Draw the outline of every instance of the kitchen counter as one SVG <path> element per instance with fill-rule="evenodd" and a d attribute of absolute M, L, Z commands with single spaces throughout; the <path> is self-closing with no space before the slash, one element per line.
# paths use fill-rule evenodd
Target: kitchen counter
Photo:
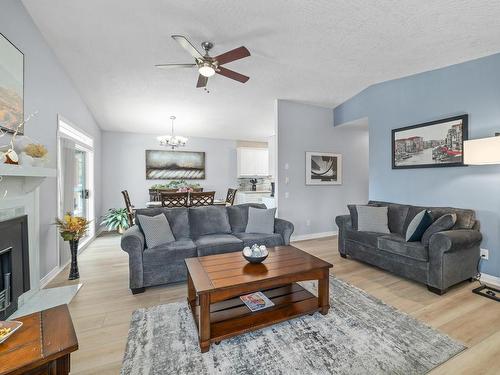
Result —
<path fill-rule="evenodd" d="M 265 190 L 249 191 L 239 191 L 238 189 L 238 193 L 247 194 L 269 194 L 272 192 L 269 190 Z"/>

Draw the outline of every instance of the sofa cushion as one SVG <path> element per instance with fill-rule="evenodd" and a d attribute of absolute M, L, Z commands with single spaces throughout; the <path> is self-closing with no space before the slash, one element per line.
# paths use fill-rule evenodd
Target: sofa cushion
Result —
<path fill-rule="evenodd" d="M 270 234 L 254 233 L 236 233 L 233 235 L 243 241 L 243 245 L 251 247 L 253 244 L 264 245 L 267 247 L 282 246 L 284 243 L 283 239 L 281 235 L 277 233 Z"/>
<path fill-rule="evenodd" d="M 244 248 L 243 241 L 233 235 L 229 234 L 210 234 L 201 236 L 195 240 L 197 251 L 198 256 L 204 256 L 223 253 L 239 251 Z"/>
<path fill-rule="evenodd" d="M 143 253 L 143 262 L 145 267 L 159 265 L 157 264 L 162 264 L 166 266 L 175 262 L 188 258 L 197 256 L 196 245 L 191 239 L 186 238 L 147 249 Z"/>
<path fill-rule="evenodd" d="M 265 209 L 267 207 L 263 204 L 251 203 L 241 204 L 227 207 L 226 209 L 228 214 L 230 225 L 233 233 L 245 232 L 247 226 L 248 220 L 248 212 L 250 207 L 261 208 Z"/>
<path fill-rule="evenodd" d="M 176 208 L 172 208 L 156 207 L 154 208 L 148 208 L 140 209 L 136 210 L 136 216 L 138 215 L 155 216 L 162 213 L 167 217 L 171 229 L 175 239 L 188 238 L 190 237 L 190 233 L 188 213 L 188 209 L 182 207 Z M 140 220 L 137 221 L 140 227 Z"/>
<path fill-rule="evenodd" d="M 399 255 L 413 259 L 423 261 L 428 261 L 428 249 L 420 242 L 406 242 L 405 238 L 398 234 L 391 234 L 378 237 L 378 248 L 387 252 Z"/>
<path fill-rule="evenodd" d="M 361 206 L 361 205 L 356 207 L 358 215 L 358 230 L 361 231 L 377 232 L 382 233 L 390 233 L 388 226 L 388 207 L 381 207 Z"/>
<path fill-rule="evenodd" d="M 146 247 L 149 248 L 156 247 L 156 246 L 175 241 L 175 237 L 173 235 L 168 221 L 164 214 L 161 213 L 155 216 L 137 215 L 137 217 L 145 237 Z"/>
<path fill-rule="evenodd" d="M 356 242 L 369 247 L 377 248 L 378 244 L 378 238 L 387 234 L 384 233 L 370 232 L 351 230 L 347 230 L 345 239 Z"/>
<path fill-rule="evenodd" d="M 447 207 L 429 207 L 428 210 L 430 210 L 435 221 L 440 217 L 446 214 L 456 214 L 457 218 L 455 224 L 452 229 L 473 229 L 476 222 L 475 214 L 475 210 Z"/>
<path fill-rule="evenodd" d="M 192 235 L 195 239 L 200 237 L 200 236 L 212 234 L 231 233 L 231 228 L 229 222 L 228 214 L 225 206 L 205 206 L 201 207 L 197 207 L 189 208 L 189 222 Z"/>
<path fill-rule="evenodd" d="M 388 207 L 388 222 L 389 230 L 393 233 L 397 233 L 402 235 L 406 233 L 404 228 L 406 218 L 408 214 L 409 208 L 410 206 L 402 204 L 385 202 L 379 201 L 369 201 L 369 205 L 386 206 Z"/>
<path fill-rule="evenodd" d="M 276 213 L 276 208 L 266 209 L 261 209 L 250 207 L 248 211 L 248 221 L 247 226 L 245 230 L 246 233 L 259 233 L 274 234 L 274 221 Z"/>

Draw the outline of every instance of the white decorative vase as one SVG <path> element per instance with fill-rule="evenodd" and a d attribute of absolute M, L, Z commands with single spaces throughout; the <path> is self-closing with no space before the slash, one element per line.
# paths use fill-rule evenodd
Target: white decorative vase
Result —
<path fill-rule="evenodd" d="M 33 166 L 34 161 L 32 157 L 28 155 L 24 152 L 21 152 L 20 155 L 20 165 L 27 166 Z"/>

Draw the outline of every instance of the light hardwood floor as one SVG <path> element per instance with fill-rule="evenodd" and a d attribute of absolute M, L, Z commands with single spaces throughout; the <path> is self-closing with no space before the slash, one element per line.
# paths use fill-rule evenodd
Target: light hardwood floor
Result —
<path fill-rule="evenodd" d="M 438 296 L 427 291 L 425 286 L 405 280 L 378 269 L 350 259 L 343 259 L 338 255 L 336 237 L 297 242 L 293 245 L 335 264 L 332 273 L 336 276 L 366 291 L 372 295 L 464 343 L 469 348 L 433 371 L 432 374 L 500 374 L 500 304 L 470 292 L 478 284 L 466 282 L 454 288 L 443 296 Z M 125 346 L 131 313 L 136 309 L 176 301 L 184 301 L 186 297 L 186 283 L 148 288 L 145 293 L 133 296 L 128 289 L 128 255 L 120 249 L 118 235 L 105 235 L 96 239 L 79 258 L 81 281 L 84 285 L 69 306 L 72 315 L 80 346 L 79 350 L 72 355 L 72 374 L 118 374 Z M 48 287 L 67 285 L 67 268 L 51 282 Z"/>

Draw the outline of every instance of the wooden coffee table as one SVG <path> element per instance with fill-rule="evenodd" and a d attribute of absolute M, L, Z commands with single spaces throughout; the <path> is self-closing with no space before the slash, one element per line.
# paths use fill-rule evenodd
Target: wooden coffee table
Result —
<path fill-rule="evenodd" d="M 269 257 L 262 264 L 250 264 L 243 258 L 241 251 L 230 253 L 194 258 L 185 259 L 188 271 L 188 302 L 198 328 L 200 348 L 202 352 L 208 351 L 212 342 L 219 343 L 221 340 L 300 316 L 318 311 L 325 315 L 329 308 L 329 270 L 333 265 L 292 246 L 280 246 L 269 249 Z M 258 291 L 262 292 L 276 305 L 253 313 L 239 298 L 239 296 Z M 303 288 L 297 282 L 306 280 L 318 280 L 318 297 Z"/>
<path fill-rule="evenodd" d="M 62 305 L 38 312 L 16 319 L 23 322 L 23 326 L 0 346 L 0 375 L 13 375 L 22 374 L 31 375 L 40 375 L 44 374 L 59 375 L 66 375 L 70 373 L 70 354 L 78 349 L 78 343 L 69 311 L 67 305 Z"/>

